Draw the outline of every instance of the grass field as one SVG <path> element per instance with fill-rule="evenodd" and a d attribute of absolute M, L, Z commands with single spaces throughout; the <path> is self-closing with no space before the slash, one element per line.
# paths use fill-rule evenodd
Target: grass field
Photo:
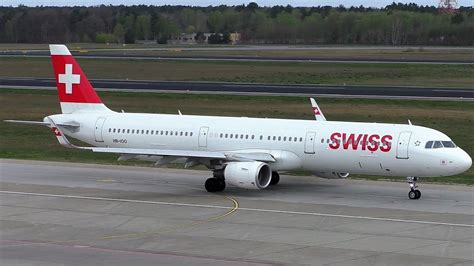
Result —
<path fill-rule="evenodd" d="M 174 94 L 107 92 L 101 92 L 100 95 L 105 103 L 111 108 L 118 111 L 122 109 L 129 112 L 177 113 L 178 109 L 187 114 L 284 118 L 313 119 L 307 98 L 301 97 L 239 96 Z M 409 118 L 414 124 L 426 126 L 443 131 L 472 156 L 474 155 L 474 102 L 441 102 L 398 100 L 340 99 L 321 98 L 318 102 L 329 120 L 361 121 L 405 123 Z M 44 127 L 19 125 L 0 122 L 0 158 L 10 158 L 116 164 L 117 155 L 99 154 L 62 148 L 48 129 Z M 52 91 L 12 90 L 0 89 L 0 120 L 9 119 L 40 120 L 45 116 L 60 112 L 56 92 Z M 474 169 L 457 176 L 443 178 L 426 178 L 425 181 L 452 183 L 458 183 L 474 185 Z M 378 179 L 382 177 L 361 177 L 363 178 Z M 136 162 L 126 162 L 132 165 Z"/>
<path fill-rule="evenodd" d="M 474 83 L 474 65 L 433 65 L 411 64 L 380 64 L 358 63 L 354 64 L 322 63 L 256 62 L 191 61 L 168 61 L 146 60 L 116 59 L 78 59 L 79 63 L 90 78 L 113 79 L 169 80 L 178 81 L 212 81 L 299 84 L 369 85 L 452 87 L 472 88 Z M 8 58 L 2 57 L 0 67 L 0 76 L 9 77 L 53 77 L 51 64 L 49 58 Z"/>
<path fill-rule="evenodd" d="M 92 43 L 73 43 L 67 45 L 72 50 L 81 53 L 93 52 L 121 54 L 144 55 L 150 55 L 157 56 L 161 55 L 176 56 L 240 56 L 260 58 L 261 57 L 269 57 L 286 58 L 290 57 L 307 58 L 331 58 L 354 59 L 381 59 L 404 60 L 440 60 L 473 61 L 474 48 L 470 47 L 404 47 L 382 46 L 320 45 L 321 46 L 309 45 L 196 45 L 181 45 L 135 44 L 131 45 L 109 44 L 111 45 Z M 48 50 L 48 44 L 0 44 L 0 51 L 5 50 L 23 51 L 34 50 Z"/>

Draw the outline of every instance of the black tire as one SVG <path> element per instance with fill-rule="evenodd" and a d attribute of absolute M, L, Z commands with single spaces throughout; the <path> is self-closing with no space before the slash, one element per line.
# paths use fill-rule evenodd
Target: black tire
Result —
<path fill-rule="evenodd" d="M 226 186 L 225 180 L 223 179 L 217 179 L 218 183 L 218 187 L 217 191 L 220 191 L 218 192 L 225 190 Z"/>
<path fill-rule="evenodd" d="M 416 195 L 416 198 L 414 199 L 420 199 L 421 197 L 421 191 L 417 190 L 414 191 Z"/>
<path fill-rule="evenodd" d="M 408 196 L 411 200 L 418 199 L 416 198 L 417 194 L 415 191 L 416 190 L 410 190 L 409 194 L 408 192 Z"/>
<path fill-rule="evenodd" d="M 272 175 L 271 180 L 269 185 L 275 185 L 279 183 L 280 179 L 279 173 L 277 172 L 272 172 Z"/>
<path fill-rule="evenodd" d="M 218 191 L 219 185 L 218 180 L 215 178 L 208 178 L 205 183 L 205 189 L 209 192 L 213 193 Z"/>

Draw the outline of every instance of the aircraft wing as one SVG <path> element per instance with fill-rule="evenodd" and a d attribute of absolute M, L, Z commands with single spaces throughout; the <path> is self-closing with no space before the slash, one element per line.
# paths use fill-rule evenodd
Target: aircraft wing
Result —
<path fill-rule="evenodd" d="M 277 161 L 271 154 L 262 152 L 248 152 L 244 153 L 240 152 L 224 151 L 204 151 L 182 150 L 151 149 L 121 148 L 97 147 L 85 147 L 77 146 L 69 142 L 69 141 L 58 126 L 52 119 L 48 118 L 51 129 L 57 138 L 58 142 L 63 146 L 69 148 L 74 148 L 93 151 L 93 152 L 108 153 L 113 153 L 125 155 L 150 155 L 181 158 L 195 158 L 218 159 L 229 161 L 252 161 L 273 162 Z"/>
<path fill-rule="evenodd" d="M 228 161 L 251 161 L 274 162 L 275 160 L 271 154 L 258 152 L 254 153 L 241 153 L 237 152 L 217 151 L 203 151 L 181 150 L 152 149 L 119 148 L 92 147 L 89 149 L 94 152 L 107 153 L 111 153 L 133 155 L 147 155 L 166 156 L 186 158 L 199 158 L 216 159 L 220 159 Z"/>

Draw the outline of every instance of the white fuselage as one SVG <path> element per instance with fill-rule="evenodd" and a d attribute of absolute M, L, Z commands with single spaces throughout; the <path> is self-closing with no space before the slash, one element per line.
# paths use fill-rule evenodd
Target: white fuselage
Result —
<path fill-rule="evenodd" d="M 277 162 L 269 164 L 273 171 L 302 169 L 317 173 L 328 172 L 393 176 L 444 176 L 456 174 L 466 170 L 466 165 L 471 163 L 468 155 L 459 147 L 430 149 L 425 148 L 426 141 L 450 141 L 449 137 L 439 131 L 419 126 L 394 124 L 277 119 L 233 117 L 119 113 L 93 113 L 87 112 L 51 116 L 56 121 L 73 121 L 82 125 L 74 132 L 66 129 L 65 134 L 95 146 L 105 147 L 176 150 L 262 152 L 271 153 Z"/>
<path fill-rule="evenodd" d="M 419 126 L 394 124 L 322 121 L 234 117 L 117 113 L 76 113 L 51 116 L 58 121 L 75 121 L 82 125 L 76 132 L 65 130 L 66 134 L 92 145 L 102 147 L 179 150 L 251 152 L 263 152 L 270 153 L 278 160 L 271 164 L 272 170 L 285 170 L 302 169 L 318 173 L 325 172 L 395 176 L 444 176 L 456 174 L 465 171 L 466 157 L 471 158 L 459 147 L 453 148 L 425 149 L 426 141 L 450 141 L 449 137 L 439 131 Z M 381 141 L 383 136 L 390 136 Z"/>

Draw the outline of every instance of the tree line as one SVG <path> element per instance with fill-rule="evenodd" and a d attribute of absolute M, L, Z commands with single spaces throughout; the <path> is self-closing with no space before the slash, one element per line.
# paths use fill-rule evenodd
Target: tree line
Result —
<path fill-rule="evenodd" d="M 224 36 L 232 31 L 240 33 L 242 43 L 290 44 L 358 44 L 381 45 L 474 45 L 474 13 L 472 7 L 462 7 L 453 14 L 441 12 L 434 6 L 421 6 L 414 4 L 392 4 L 382 8 L 320 6 L 316 7 L 297 7 L 287 6 L 259 7 L 255 2 L 247 5 L 233 6 L 199 7 L 177 6 L 108 6 L 78 7 L 0 7 L 0 42 L 17 43 L 91 42 L 126 43 L 133 43 L 138 40 L 147 40 L 165 43 L 183 33 L 201 33 L 208 32 Z"/>

